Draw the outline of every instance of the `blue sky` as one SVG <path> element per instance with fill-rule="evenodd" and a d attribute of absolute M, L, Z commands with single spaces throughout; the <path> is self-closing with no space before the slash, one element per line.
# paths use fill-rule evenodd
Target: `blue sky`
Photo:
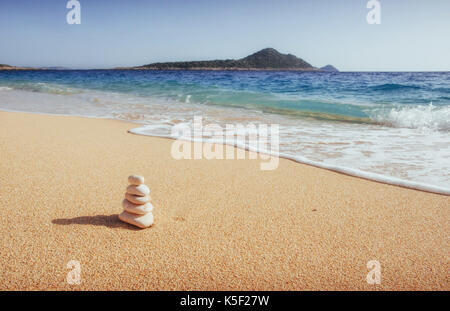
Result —
<path fill-rule="evenodd" d="M 24 66 L 64 66 L 76 68 L 102 68 L 139 65 L 160 61 L 192 60 L 240 58 L 266 47 L 273 47 L 284 53 L 293 53 L 317 67 L 332 64 L 342 70 L 363 71 L 420 71 L 435 70 L 450 71 L 450 0 L 381 0 L 381 25 L 370 25 L 366 23 L 367 0 L 299 0 L 295 1 L 279 0 L 193 0 L 189 1 L 165 0 L 81 0 L 81 25 L 69 25 L 66 21 L 66 0 L 0 0 L 0 63 Z"/>

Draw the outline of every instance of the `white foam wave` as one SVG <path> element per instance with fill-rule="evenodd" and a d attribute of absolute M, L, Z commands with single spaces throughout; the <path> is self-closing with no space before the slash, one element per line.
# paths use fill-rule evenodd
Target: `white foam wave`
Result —
<path fill-rule="evenodd" d="M 387 110 L 377 111 L 370 117 L 376 122 L 390 126 L 400 128 L 407 128 L 427 130 L 450 131 L 450 106 L 441 107 L 435 106 L 431 103 L 429 105 L 425 106 L 404 107 L 398 108 L 394 108 Z"/>
<path fill-rule="evenodd" d="M 450 154 L 450 142 L 448 138 L 448 131 L 422 131 L 415 128 L 404 128 L 380 126 L 373 124 L 333 123 L 307 119 L 288 118 L 282 115 L 265 113 L 237 108 L 219 107 L 154 98 L 139 97 L 109 92 L 85 91 L 74 95 L 64 96 L 57 94 L 39 93 L 20 90 L 2 91 L 0 98 L 0 109 L 7 110 L 118 119 L 146 125 L 135 133 L 144 135 L 168 137 L 174 125 L 185 123 L 190 124 L 195 116 L 202 115 L 205 124 L 243 124 L 256 123 L 280 125 L 280 151 L 282 156 L 299 162 L 317 166 L 360 177 L 422 190 L 450 195 L 450 178 L 448 161 Z M 435 114 L 435 109 L 439 109 L 446 120 L 450 119 L 442 107 L 424 107 Z M 246 148 L 238 142 L 237 147 Z M 432 116 L 436 121 L 440 116 Z"/>
<path fill-rule="evenodd" d="M 272 153 L 266 149 L 262 150 L 257 148 L 252 147 L 247 144 L 240 142 L 236 142 L 232 146 L 254 152 L 257 152 L 287 159 L 300 163 L 309 165 L 325 169 L 352 176 L 379 182 L 411 189 L 419 190 L 429 192 L 446 195 L 450 195 L 450 188 L 442 187 L 425 183 L 418 182 L 375 173 L 338 165 L 331 164 L 312 160 L 302 156 L 295 156 L 284 153 Z M 153 127 L 146 126 L 130 129 L 129 132 L 133 134 L 148 136 L 169 138 L 174 139 L 178 139 L 195 142 L 212 143 L 218 143 L 223 144 L 223 142 L 212 139 L 198 138 L 196 139 L 184 136 L 177 138 L 170 135 L 152 134 Z"/>

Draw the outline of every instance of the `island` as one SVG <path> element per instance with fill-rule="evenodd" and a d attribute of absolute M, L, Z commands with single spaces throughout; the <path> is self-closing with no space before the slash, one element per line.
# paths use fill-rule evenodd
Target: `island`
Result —
<path fill-rule="evenodd" d="M 0 70 L 36 70 L 36 68 L 21 67 L 8 65 L 6 64 L 0 64 Z"/>
<path fill-rule="evenodd" d="M 333 66 L 331 65 L 327 65 L 325 66 L 320 68 L 320 71 L 335 72 L 339 72 L 339 70 Z"/>
<path fill-rule="evenodd" d="M 153 63 L 141 66 L 133 67 L 127 67 L 115 68 L 118 69 L 151 70 L 281 70 L 304 71 L 315 71 L 319 69 L 292 54 L 283 54 L 272 48 L 266 48 L 241 59 L 233 60 L 235 59 L 202 61 L 169 62 L 157 63 Z"/>
<path fill-rule="evenodd" d="M 257 70 L 278 71 L 282 70 L 287 71 L 299 71 L 340 72 L 334 66 L 329 65 L 319 68 L 313 66 L 304 60 L 292 54 L 283 54 L 272 48 L 266 48 L 243 58 L 239 59 L 211 60 L 201 61 L 158 62 L 140 66 L 130 67 L 120 67 L 109 69 L 100 69 L 103 70 L 218 70 L 237 70 L 246 71 Z M 65 67 L 42 67 L 38 68 L 13 66 L 4 64 L 0 64 L 0 70 L 73 70 Z"/>

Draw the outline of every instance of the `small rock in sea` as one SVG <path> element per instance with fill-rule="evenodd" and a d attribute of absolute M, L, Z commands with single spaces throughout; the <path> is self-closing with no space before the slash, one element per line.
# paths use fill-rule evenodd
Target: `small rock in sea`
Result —
<path fill-rule="evenodd" d="M 129 183 L 132 185 L 136 185 L 136 186 L 140 185 L 144 183 L 144 177 L 139 175 L 130 175 L 128 178 Z"/>
<path fill-rule="evenodd" d="M 144 184 L 142 184 L 137 186 L 135 185 L 131 185 L 127 187 L 126 193 L 139 196 L 145 196 L 150 194 L 150 189 Z"/>

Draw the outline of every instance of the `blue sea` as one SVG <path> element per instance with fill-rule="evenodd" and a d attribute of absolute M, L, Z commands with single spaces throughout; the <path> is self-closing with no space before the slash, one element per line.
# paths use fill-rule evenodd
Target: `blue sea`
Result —
<path fill-rule="evenodd" d="M 342 72 L 336 73 L 318 72 L 266 71 L 172 71 L 80 70 L 48 71 L 0 71 L 0 109 L 5 110 L 118 119 L 138 123 L 136 132 L 144 135 L 169 136 L 172 126 L 182 123 L 191 123 L 194 117 L 201 115 L 205 123 L 231 124 L 236 123 L 275 123 L 280 125 L 280 154 L 299 161 L 351 173 L 383 181 L 403 181 L 407 184 L 427 185 L 450 192 L 450 72 L 416 72 L 412 73 L 382 72 Z"/>

